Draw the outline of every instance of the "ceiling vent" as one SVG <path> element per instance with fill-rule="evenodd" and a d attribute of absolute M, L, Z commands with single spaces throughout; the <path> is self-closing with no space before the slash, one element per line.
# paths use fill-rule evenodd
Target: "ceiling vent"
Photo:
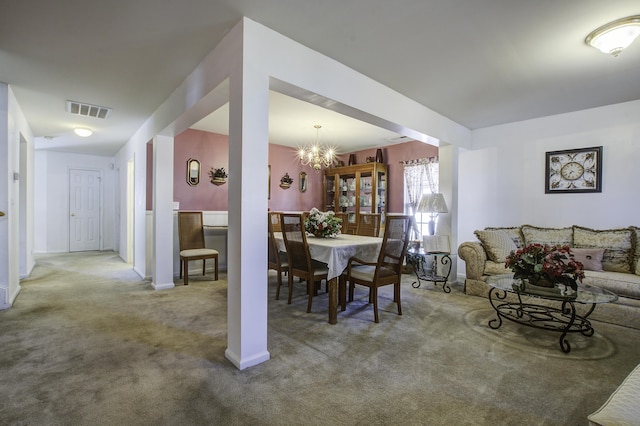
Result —
<path fill-rule="evenodd" d="M 108 118 L 112 110 L 111 108 L 99 106 L 67 100 L 67 111 L 71 114 L 79 115 L 89 117 L 104 119 Z"/>

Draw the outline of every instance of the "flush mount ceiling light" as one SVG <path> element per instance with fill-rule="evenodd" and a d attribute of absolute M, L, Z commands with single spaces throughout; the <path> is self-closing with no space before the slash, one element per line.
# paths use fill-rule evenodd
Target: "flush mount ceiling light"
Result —
<path fill-rule="evenodd" d="M 93 132 L 89 129 L 83 128 L 75 128 L 74 131 L 77 135 L 83 137 L 87 137 L 91 136 Z"/>
<path fill-rule="evenodd" d="M 600 27 L 589 34 L 585 39 L 585 43 L 605 53 L 607 53 L 615 57 L 631 44 L 640 34 L 640 15 L 634 15 L 611 22 Z"/>

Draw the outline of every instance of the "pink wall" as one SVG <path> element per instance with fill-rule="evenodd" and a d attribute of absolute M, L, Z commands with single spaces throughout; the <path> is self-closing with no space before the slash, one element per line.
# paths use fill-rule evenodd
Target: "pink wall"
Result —
<path fill-rule="evenodd" d="M 321 208 L 323 191 L 323 173 L 314 171 L 310 166 L 302 166 L 296 156 L 295 148 L 287 147 L 273 144 L 269 144 L 269 163 L 271 166 L 271 197 L 269 201 L 269 209 L 272 211 L 308 211 L 314 207 Z M 303 171 L 307 173 L 307 190 L 303 193 L 299 191 L 299 174 Z M 279 186 L 280 180 L 286 173 L 294 180 L 289 189 L 283 189 Z"/>
<path fill-rule="evenodd" d="M 180 210 L 228 211 L 228 183 L 218 186 L 212 184 L 209 174 L 211 168 L 217 169 L 223 166 L 229 175 L 228 158 L 228 137 L 224 135 L 196 130 L 189 129 L 176 136 L 174 140 L 174 201 L 180 202 Z M 201 164 L 200 184 L 191 187 L 186 180 L 186 173 L 187 161 L 190 157 L 199 160 Z"/>
<path fill-rule="evenodd" d="M 228 171 L 228 136 L 189 129 L 174 138 L 174 201 L 180 202 L 180 210 L 228 211 L 228 184 L 217 186 L 211 183 L 208 173 L 211 168 L 223 167 Z M 271 173 L 269 209 L 273 211 L 306 211 L 322 205 L 323 181 L 323 174 L 299 163 L 293 148 L 269 144 L 269 163 L 271 167 Z M 434 156 L 438 156 L 438 148 L 424 143 L 413 141 L 383 148 L 383 159 L 388 168 L 388 211 L 392 213 L 403 213 L 403 190 L 404 182 L 402 161 Z M 189 158 L 198 159 L 201 163 L 200 183 L 196 186 L 189 186 L 186 181 L 186 165 Z M 147 210 L 152 210 L 152 162 L 152 145 L 148 143 L 147 156 Z M 366 163 L 366 156 L 375 156 L 376 148 L 355 152 L 357 164 Z M 299 174 L 302 170 L 307 173 L 307 191 L 302 194 L 299 190 Z M 286 172 L 294 181 L 289 189 L 280 189 L 280 179 Z M 347 165 L 349 153 L 341 155 L 340 159 Z"/>
<path fill-rule="evenodd" d="M 217 186 L 210 182 L 209 172 L 212 167 L 217 168 L 224 167 L 228 174 L 228 136 L 195 130 L 188 129 L 174 138 L 174 175 L 173 200 L 179 202 L 181 210 L 226 211 L 228 207 L 228 184 Z M 191 187 L 186 180 L 186 173 L 187 161 L 190 157 L 199 160 L 201 164 L 200 184 Z M 147 189 L 146 206 L 147 210 L 152 210 L 152 178 L 153 174 L 152 167 L 153 149 L 151 141 L 147 146 Z"/>

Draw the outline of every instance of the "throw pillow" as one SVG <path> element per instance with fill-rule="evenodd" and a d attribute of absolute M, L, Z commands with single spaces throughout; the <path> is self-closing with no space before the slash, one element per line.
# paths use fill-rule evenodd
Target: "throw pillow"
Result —
<path fill-rule="evenodd" d="M 567 245 L 571 246 L 573 242 L 573 230 L 571 227 L 565 228 L 544 228 L 527 225 L 523 225 L 521 228 L 525 244 L 528 245 L 534 243 L 550 246 L 559 245 Z"/>
<path fill-rule="evenodd" d="M 633 255 L 632 251 L 633 245 L 632 241 L 633 236 L 630 228 L 622 229 L 598 230 L 577 226 L 574 226 L 574 247 L 579 248 L 600 248 L 605 250 L 602 261 L 603 271 L 631 273 L 632 269 L 631 267 Z"/>
<path fill-rule="evenodd" d="M 506 232 L 514 242 L 518 249 L 523 248 L 524 246 L 524 240 L 521 232 L 520 227 L 488 227 L 484 230 L 501 230 Z"/>
<path fill-rule="evenodd" d="M 602 262 L 603 257 L 604 253 L 604 249 L 576 248 L 572 248 L 571 251 L 574 260 L 579 262 L 583 264 L 583 269 L 593 271 L 603 271 Z"/>
<path fill-rule="evenodd" d="M 506 258 L 512 251 L 516 251 L 517 249 L 516 245 L 506 232 L 501 230 L 498 231 L 476 230 L 475 234 L 481 242 L 487 253 L 488 258 L 492 261 L 497 262 L 505 262 Z"/>

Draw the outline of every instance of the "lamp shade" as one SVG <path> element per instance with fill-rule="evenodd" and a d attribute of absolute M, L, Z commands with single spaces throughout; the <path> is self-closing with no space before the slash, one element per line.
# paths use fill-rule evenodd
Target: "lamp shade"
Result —
<path fill-rule="evenodd" d="M 443 194 L 439 193 L 432 193 L 423 195 L 419 203 L 417 210 L 418 212 L 431 213 L 448 213 L 448 210 Z"/>

